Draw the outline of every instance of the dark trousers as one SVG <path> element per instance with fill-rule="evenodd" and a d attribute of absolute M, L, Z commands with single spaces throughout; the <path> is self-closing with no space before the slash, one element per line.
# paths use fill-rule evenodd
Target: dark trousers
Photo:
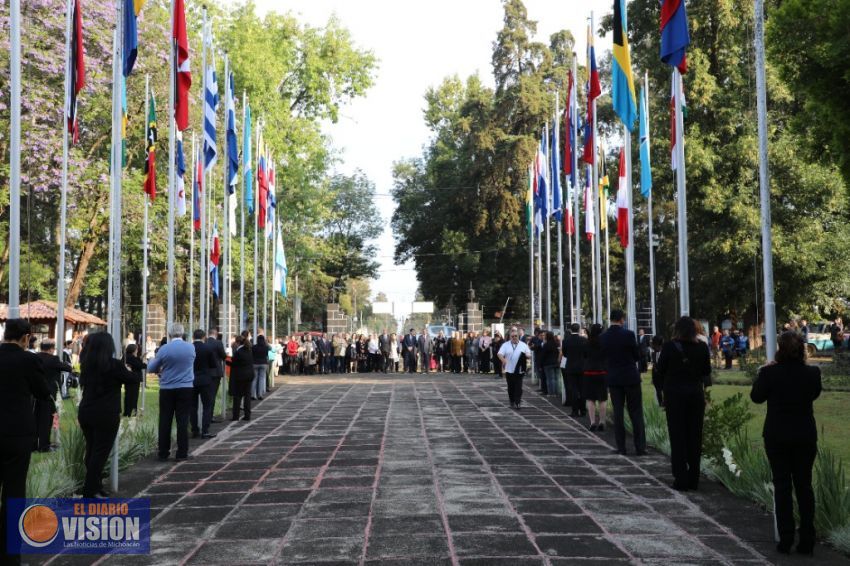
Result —
<path fill-rule="evenodd" d="M 613 386 L 609 387 L 614 418 L 614 430 L 617 449 L 622 452 L 626 452 L 625 439 L 626 434 L 624 420 L 624 409 L 627 409 L 632 423 L 635 448 L 638 453 L 646 450 L 645 430 L 642 406 L 641 384 L 624 386 Z"/>
<path fill-rule="evenodd" d="M 732 363 L 733 359 L 732 354 L 731 352 L 724 352 L 725 365 L 725 369 L 730 370 L 732 369 Z"/>
<path fill-rule="evenodd" d="M 250 395 L 233 395 L 232 412 L 232 420 L 238 420 L 240 417 L 240 406 L 241 406 L 246 420 L 250 420 L 251 414 L 251 399 Z"/>
<path fill-rule="evenodd" d="M 482 373 L 490 373 L 490 365 L 491 353 L 489 347 L 487 350 L 479 354 L 479 371 Z"/>
<path fill-rule="evenodd" d="M 102 489 L 102 479 L 104 467 L 112 450 L 115 438 L 118 432 L 120 421 L 120 414 L 91 414 L 87 412 L 80 412 L 78 418 L 86 443 L 85 455 L 84 460 L 86 471 L 82 494 L 84 498 L 94 498 Z"/>
<path fill-rule="evenodd" d="M 46 400 L 36 400 L 35 410 L 36 424 L 36 442 L 35 449 L 41 451 L 45 451 L 49 450 L 50 444 L 50 435 L 53 423 L 53 415 L 55 412 L 55 404 L 51 398 Z"/>
<path fill-rule="evenodd" d="M 697 488 L 700 476 L 700 463 L 702 447 L 702 437 L 705 408 L 705 398 L 701 386 L 697 385 L 690 391 L 665 391 L 666 403 L 666 415 L 671 451 L 671 462 L 674 484 L 678 487 Z"/>
<path fill-rule="evenodd" d="M 345 365 L 345 361 L 343 356 L 335 356 L 335 373 L 344 373 L 348 370 Z"/>
<path fill-rule="evenodd" d="M 497 357 L 499 356 L 494 356 L 493 359 L 493 363 L 494 371 L 498 376 L 502 376 L 503 374 L 502 369 L 502 365 L 501 360 Z"/>
<path fill-rule="evenodd" d="M 451 355 L 451 371 L 455 373 L 461 373 L 461 362 L 462 356 Z"/>
<path fill-rule="evenodd" d="M 171 432 L 172 424 L 176 419 L 177 433 L 177 444 L 176 457 L 185 458 L 188 454 L 188 429 L 194 388 L 189 387 L 170 389 L 161 389 L 159 395 L 160 410 L 159 419 L 159 434 L 158 453 L 160 458 L 166 458 L 170 455 L 171 445 Z"/>
<path fill-rule="evenodd" d="M 781 544 L 789 546 L 793 543 L 795 534 L 795 522 L 793 510 L 792 487 L 796 495 L 800 519 L 798 547 L 809 549 L 814 545 L 815 537 L 814 517 L 815 509 L 815 500 L 812 485 L 812 470 L 817 452 L 817 446 L 815 442 L 809 443 L 788 443 L 766 444 L 766 450 L 772 473 L 775 495 L 775 508 L 776 522 Z"/>
<path fill-rule="evenodd" d="M 409 373 L 415 373 L 417 368 L 416 353 L 405 348 L 404 352 L 406 368 Z"/>
<path fill-rule="evenodd" d="M 193 387 L 192 396 L 192 409 L 190 415 L 190 423 L 191 429 L 194 434 L 201 432 L 204 434 L 208 433 L 211 421 L 215 399 L 213 395 L 213 386 L 211 382 L 210 384 L 197 386 Z M 199 405 L 202 413 L 200 427 L 199 426 Z"/>
<path fill-rule="evenodd" d="M 523 373 L 511 373 L 505 372 L 505 375 L 509 400 L 511 404 L 520 404 L 522 397 L 522 387 Z"/>
<path fill-rule="evenodd" d="M 0 564 L 20 564 L 20 555 L 9 554 L 7 550 L 7 507 L 9 499 L 26 498 L 26 481 L 34 438 L 29 436 L 7 437 L 0 440 L 0 493 L 0 545 Z"/>
<path fill-rule="evenodd" d="M 572 413 L 583 414 L 586 412 L 585 400 L 582 393 L 583 377 L 583 373 L 566 373 L 565 386 L 567 393 L 567 401 L 570 407 Z"/>
<path fill-rule="evenodd" d="M 546 377 L 542 367 L 538 367 L 536 370 L 538 377 L 542 394 L 547 395 L 549 394 L 548 390 L 548 386 Z"/>
<path fill-rule="evenodd" d="M 222 376 L 212 377 L 212 394 L 211 398 L 212 400 L 211 407 L 213 416 L 215 413 L 215 408 L 219 393 Z"/>
<path fill-rule="evenodd" d="M 140 388 L 140 383 L 124 383 L 124 401 L 123 416 L 129 417 L 132 416 L 133 412 L 137 410 Z"/>

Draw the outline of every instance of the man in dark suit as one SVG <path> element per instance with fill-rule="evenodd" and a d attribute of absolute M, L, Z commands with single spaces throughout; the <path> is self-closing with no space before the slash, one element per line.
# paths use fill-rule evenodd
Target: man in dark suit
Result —
<path fill-rule="evenodd" d="M 416 350 L 418 342 L 413 328 L 412 327 L 404 338 L 402 344 L 405 362 L 408 373 L 415 373 L 417 365 L 416 358 Z"/>
<path fill-rule="evenodd" d="M 221 382 L 224 376 L 224 368 L 226 357 L 226 352 L 222 340 L 222 335 L 218 333 L 216 329 L 211 329 L 206 341 L 206 345 L 212 350 L 215 356 L 217 364 L 216 370 L 211 374 L 212 384 L 212 390 L 213 408 L 218 397 L 218 394 Z M 211 422 L 220 422 L 220 419 L 212 418 Z"/>
<path fill-rule="evenodd" d="M 420 359 L 420 364 L 419 371 L 422 373 L 429 373 L 432 348 L 431 338 L 427 328 L 423 328 L 422 332 L 419 336 L 417 342 L 417 347 Z"/>
<path fill-rule="evenodd" d="M 55 343 L 51 340 L 43 340 L 40 346 L 40 352 L 36 354 L 40 359 L 42 363 L 50 392 L 50 398 L 45 400 L 37 400 L 35 408 L 37 433 L 35 449 L 40 452 L 47 452 L 51 451 L 50 434 L 53 423 L 53 415 L 56 411 L 55 399 L 62 383 L 62 372 L 72 372 L 70 364 L 61 362 L 55 354 Z"/>
<path fill-rule="evenodd" d="M 26 497 L 26 481 L 31 455 L 36 439 L 36 422 L 33 410 L 35 401 L 46 401 L 51 397 L 42 363 L 38 356 L 25 350 L 29 343 L 31 332 L 30 324 L 22 319 L 8 319 L 5 325 L 3 342 L 0 346 L 0 420 L 0 496 L 0 551 L 3 564 L 20 564 L 20 555 L 9 554 L 7 547 L 7 503 L 9 499 Z"/>
<path fill-rule="evenodd" d="M 205 343 L 205 331 L 197 328 L 193 334 L 193 344 L 195 351 L 194 365 L 193 369 L 194 375 L 192 402 L 192 410 L 190 416 L 190 424 L 193 438 L 209 438 L 214 437 L 209 432 L 214 403 L 212 374 L 217 370 L 218 360 L 212 348 Z M 199 417 L 199 406 L 202 413 L 200 427 L 198 421 Z"/>
<path fill-rule="evenodd" d="M 389 365 L 392 346 L 390 342 L 390 338 L 385 327 L 379 337 L 379 348 L 382 358 L 382 369 L 384 373 L 387 373 Z"/>
<path fill-rule="evenodd" d="M 567 398 L 564 404 L 571 406 L 571 416 L 575 417 L 584 416 L 586 412 L 585 400 L 582 392 L 584 364 L 588 342 L 586 337 L 580 335 L 581 326 L 577 323 L 573 323 L 570 328 L 570 333 L 566 338 L 562 346 L 562 352 L 567 360 L 564 375 L 564 385 L 567 392 Z"/>
<path fill-rule="evenodd" d="M 606 380 L 610 393 L 613 410 L 615 439 L 617 446 L 615 453 L 626 455 L 625 439 L 624 408 L 628 410 L 633 427 L 634 442 L 637 455 L 643 455 L 647 452 L 642 404 L 641 381 L 637 366 L 640 354 L 635 333 L 623 327 L 625 316 L 623 310 L 615 309 L 611 311 L 610 327 L 600 337 L 602 350 L 607 359 L 608 369 Z"/>

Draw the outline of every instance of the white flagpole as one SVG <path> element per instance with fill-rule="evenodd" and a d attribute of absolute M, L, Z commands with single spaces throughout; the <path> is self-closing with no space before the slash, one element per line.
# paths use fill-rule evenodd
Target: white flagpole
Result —
<path fill-rule="evenodd" d="M 219 322 L 225 336 L 229 336 L 230 328 L 230 281 L 228 263 L 230 256 L 229 246 L 230 242 L 230 202 L 232 197 L 230 193 L 230 166 L 227 130 L 229 126 L 229 114 L 228 105 L 230 98 L 229 60 L 226 53 L 224 59 L 224 78 L 225 90 L 223 151 L 224 191 L 223 222 L 224 230 L 223 271 L 223 284 L 221 306 L 220 311 L 222 315 Z"/>
<path fill-rule="evenodd" d="M 20 171 L 21 103 L 21 21 L 20 0 L 10 0 L 10 140 L 10 173 L 9 177 L 10 189 L 9 244 L 9 281 L 8 318 L 20 318 L 19 300 L 20 290 L 20 218 L 21 195 L 20 190 L 21 176 Z"/>
<path fill-rule="evenodd" d="M 146 359 L 147 335 L 147 326 L 148 267 L 149 225 L 149 217 L 150 197 L 147 193 L 143 193 L 143 237 L 142 241 L 143 253 L 142 282 L 142 316 L 139 351 L 142 353 L 142 360 Z M 145 150 L 147 157 L 150 124 L 149 120 L 150 90 L 150 77 L 146 74 L 145 101 L 145 111 L 144 115 L 145 127 Z M 141 412 L 143 415 L 145 407 L 146 373 L 143 373 L 141 387 Z"/>
<path fill-rule="evenodd" d="M 676 171 L 677 189 L 678 259 L 679 265 L 679 290 L 680 312 L 682 316 L 690 316 L 688 257 L 686 181 L 685 169 L 682 105 L 682 80 L 678 68 L 673 68 L 674 92 L 674 111 L 676 126 L 676 149 L 678 165 Z"/>
<path fill-rule="evenodd" d="M 597 323 L 603 323 L 603 319 L 601 311 L 602 307 L 602 292 L 600 243 L 601 233 L 600 213 L 599 206 L 593 206 L 595 216 L 596 232 L 596 237 L 594 240 L 594 256 L 597 267 L 594 280 L 596 299 L 596 305 L 594 314 L 594 318 Z M 598 157 L 597 150 L 598 146 L 597 109 L 597 103 L 595 98 L 592 103 L 592 154 L 593 158 L 592 183 L 592 194 L 598 192 Z M 594 13 L 591 11 L 591 30 L 595 30 L 595 22 Z M 599 199 L 594 198 L 594 203 Z"/>
<path fill-rule="evenodd" d="M 207 264 L 207 242 L 206 231 L 208 218 L 207 213 L 207 204 L 210 200 L 211 188 L 208 183 L 205 143 L 206 136 L 207 80 L 207 49 L 209 41 L 209 35 L 206 5 L 202 8 L 202 83 L 201 87 L 202 97 L 202 132 L 200 150 L 202 164 L 201 179 L 204 195 L 204 199 L 201 203 L 200 257 L 199 294 L 200 307 L 199 320 L 199 328 L 207 328 L 207 304 L 208 272 L 205 268 Z"/>
<path fill-rule="evenodd" d="M 628 205 L 627 221 L 628 243 L 626 250 L 626 265 L 627 317 L 628 328 L 637 334 L 636 300 L 635 293 L 635 273 L 634 256 L 635 236 L 633 228 L 633 197 L 631 155 L 631 131 L 624 125 L 623 133 L 625 141 L 626 179 L 626 194 Z"/>
<path fill-rule="evenodd" d="M 268 247 L 268 240 L 264 230 L 262 234 L 263 244 L 263 328 L 263 332 L 265 333 L 267 339 L 268 325 Z M 269 220 L 267 215 L 266 220 L 267 225 Z M 268 202 L 268 195 L 267 197 L 267 204 Z"/>
<path fill-rule="evenodd" d="M 191 193 L 192 195 L 190 235 L 190 251 L 189 264 L 190 268 L 189 281 L 190 298 L 189 311 L 189 325 L 190 331 L 195 327 L 194 304 L 194 284 L 195 280 L 194 275 L 195 245 L 195 229 L 194 220 L 196 212 L 195 206 L 196 206 L 194 197 L 198 180 L 197 177 L 197 154 L 196 137 L 194 133 L 192 135 L 192 182 Z"/>
<path fill-rule="evenodd" d="M 534 315 L 535 311 L 535 292 L 534 269 L 534 241 L 535 217 L 533 192 L 532 195 L 531 210 L 528 247 L 529 251 L 529 307 L 530 325 L 529 334 L 533 332 L 535 319 Z M 529 186 L 527 190 L 531 191 L 531 186 L 533 182 L 533 166 L 529 166 L 529 176 L 528 180 Z"/>
<path fill-rule="evenodd" d="M 64 326 L 65 320 L 64 314 L 65 304 L 65 270 L 67 201 L 68 179 L 69 143 L 68 121 L 71 111 L 70 105 L 71 59 L 71 46 L 72 6 L 73 0 L 66 0 L 65 75 L 64 119 L 62 123 L 63 137 L 63 150 L 62 177 L 60 193 L 59 261 L 57 277 L 57 316 L 55 332 L 56 348 L 59 353 L 63 349 L 65 338 Z"/>
<path fill-rule="evenodd" d="M 604 191 L 599 194 L 600 225 L 602 221 L 602 214 L 606 215 L 604 219 L 606 228 L 604 242 L 605 240 L 605 290 L 606 306 L 605 310 L 606 314 L 606 320 L 610 320 L 611 303 L 610 290 L 610 240 L 609 236 L 610 224 L 610 218 L 608 214 L 609 203 Z M 604 177 L 605 164 L 603 159 L 601 164 L 603 176 Z M 601 212 L 604 204 L 605 211 Z"/>
<path fill-rule="evenodd" d="M 246 171 L 241 171 L 242 195 L 240 206 L 240 266 L 241 270 L 240 283 L 240 297 L 239 322 L 237 328 L 237 333 L 241 333 L 243 324 L 246 324 L 245 311 L 245 210 L 246 202 L 245 198 L 246 190 L 245 175 Z M 243 89 L 243 136 L 247 117 L 248 99 L 247 94 Z M 243 170 L 244 168 L 244 155 L 243 157 Z M 230 340 L 229 336 L 225 339 Z"/>
<path fill-rule="evenodd" d="M 651 188 L 647 200 L 648 227 L 649 247 L 650 277 L 650 296 L 651 318 L 651 331 L 653 336 L 657 334 L 656 317 L 656 296 L 655 273 L 654 243 L 652 201 L 652 192 Z M 644 82 L 644 114 L 647 127 L 646 135 L 647 151 L 651 150 L 649 131 L 649 125 L 648 102 L 649 93 L 648 72 L 645 71 Z"/>
<path fill-rule="evenodd" d="M 759 165 L 761 224 L 763 271 L 765 325 L 764 332 L 765 338 L 766 358 L 768 362 L 773 361 L 776 348 L 776 321 L 774 297 L 774 287 L 772 257 L 772 236 L 770 194 L 770 182 L 768 156 L 768 144 L 766 100 L 765 64 L 764 41 L 764 19 L 763 0 L 755 0 L 755 37 L 757 93 L 757 104 L 760 160 Z"/>
<path fill-rule="evenodd" d="M 206 253 L 202 259 L 203 275 L 205 283 L 204 287 L 206 291 L 206 302 L 203 307 L 204 309 L 204 324 L 199 328 L 206 328 L 211 319 L 210 317 L 212 298 L 211 262 L 210 257 L 212 242 L 212 233 L 214 213 L 213 198 L 214 200 L 214 171 L 211 170 L 208 177 L 210 185 L 208 192 L 208 199 L 205 207 L 207 224 L 205 228 L 208 244 Z"/>
<path fill-rule="evenodd" d="M 259 267 L 258 263 L 259 229 L 258 223 L 259 215 L 259 196 L 260 188 L 258 183 L 254 196 L 254 219 L 253 223 L 254 229 L 254 266 L 253 273 L 254 277 L 253 296 L 253 323 L 252 327 L 253 331 L 253 339 L 256 340 L 258 329 L 258 321 L 259 317 L 258 306 L 258 275 Z M 262 130 L 261 120 L 258 120 L 258 124 L 256 138 L 256 163 L 258 164 L 260 157 L 259 153 L 260 149 L 259 144 L 261 128 Z M 252 168 L 252 176 L 256 170 L 258 174 L 258 166 Z"/>
<path fill-rule="evenodd" d="M 546 329 L 551 331 L 552 311 L 551 272 L 551 223 L 553 184 L 549 171 L 551 170 L 549 153 L 548 122 L 544 126 L 544 143 L 547 150 L 545 154 L 547 158 L 544 166 L 543 177 L 548 179 L 548 184 L 546 198 L 546 213 L 543 219 L 544 223 L 546 246 L 546 268 L 545 272 L 546 282 Z"/>
<path fill-rule="evenodd" d="M 543 235 L 540 231 L 537 238 L 537 284 L 538 302 L 536 312 L 537 317 L 542 321 L 543 315 L 543 287 L 542 282 L 543 278 L 542 259 L 542 245 Z"/>
<path fill-rule="evenodd" d="M 166 333 L 168 334 L 174 321 L 175 273 L 175 260 L 174 256 L 175 250 L 175 199 L 176 195 L 175 176 L 175 157 L 176 133 L 175 114 L 176 84 L 176 55 L 175 42 L 172 37 L 171 46 L 169 93 L 168 119 L 169 125 L 169 146 L 168 161 L 169 165 L 168 192 L 168 230 L 167 253 L 167 324 Z M 174 16 L 174 0 L 171 0 L 171 9 L 172 27 Z"/>
<path fill-rule="evenodd" d="M 560 147 L 558 143 L 559 119 L 558 110 L 559 112 L 559 94 L 556 90 L 555 97 L 555 106 L 554 123 L 552 135 L 556 143 L 552 144 L 554 147 L 551 158 L 555 166 L 551 168 L 555 177 L 553 184 L 557 181 L 559 185 L 560 196 L 559 211 L 558 211 L 560 219 L 556 220 L 557 240 L 557 261 L 558 283 L 558 304 L 559 326 L 561 334 L 564 337 L 564 304 L 563 281 L 563 248 L 562 235 L 564 224 L 564 187 L 560 183 L 560 168 L 559 151 Z"/>
<path fill-rule="evenodd" d="M 574 225 L 576 234 L 575 249 L 575 267 L 574 271 L 575 283 L 575 313 L 572 321 L 582 323 L 583 321 L 582 314 L 580 248 L 580 228 L 581 224 L 580 219 L 580 215 L 581 209 L 580 204 L 581 200 L 579 187 L 573 187 L 575 201 L 574 206 L 575 210 L 574 221 Z M 571 96 L 572 112 L 573 119 L 572 124 L 573 138 L 576 142 L 572 152 L 572 166 L 577 185 L 581 177 L 578 167 L 578 158 L 577 154 L 578 144 L 578 118 L 577 113 L 578 109 L 577 100 L 577 96 Z M 577 56 L 573 52 L 573 69 L 574 85 L 577 85 Z M 577 86 L 574 86 L 575 91 L 577 94 Z"/>

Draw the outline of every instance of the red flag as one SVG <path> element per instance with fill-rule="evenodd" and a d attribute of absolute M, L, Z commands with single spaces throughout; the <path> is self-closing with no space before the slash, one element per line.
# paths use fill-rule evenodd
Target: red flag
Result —
<path fill-rule="evenodd" d="M 621 244 L 624 248 L 628 247 L 629 243 L 628 216 L 629 208 L 627 175 L 625 153 L 623 148 L 621 148 L 620 156 L 619 177 L 619 181 L 617 197 L 617 210 L 618 214 L 617 221 L 617 232 L 619 236 Z"/>
<path fill-rule="evenodd" d="M 567 213 L 564 225 L 565 233 L 569 235 L 575 235 L 575 224 L 572 211 L 568 202 L 567 204 L 566 211 Z"/>
<path fill-rule="evenodd" d="M 155 198 L 156 194 L 156 173 L 155 156 L 156 154 L 155 149 L 148 149 L 148 158 L 145 164 L 146 172 L 147 173 L 144 184 L 144 191 L 149 197 L 152 202 Z"/>
<path fill-rule="evenodd" d="M 217 233 L 217 226 L 214 231 L 211 251 L 210 252 L 210 261 L 213 266 L 218 266 L 219 264 L 221 254 L 220 251 L 220 242 L 218 232 Z"/>
<path fill-rule="evenodd" d="M 176 121 L 177 129 L 181 131 L 187 129 L 189 122 L 189 92 L 192 82 L 190 67 L 189 50 L 186 27 L 184 0 L 176 0 L 173 20 L 172 37 L 176 59 L 173 63 L 174 67 L 176 86 L 176 93 L 174 115 Z"/>
<path fill-rule="evenodd" d="M 259 201 L 258 206 L 258 228 L 264 229 L 266 225 L 268 201 L 268 190 L 269 192 L 268 176 L 266 170 L 266 161 L 265 156 L 261 156 L 259 160 L 258 169 L 258 184 L 259 188 L 258 193 L 258 197 Z"/>
<path fill-rule="evenodd" d="M 74 0 L 73 5 L 72 22 L 73 26 L 70 41 L 70 48 L 68 56 L 69 75 L 70 83 L 68 89 L 69 100 L 66 101 L 67 128 L 72 137 L 72 143 L 77 144 L 79 137 L 79 131 L 77 117 L 77 97 L 85 85 L 85 67 L 83 47 L 82 20 L 80 0 Z"/>
<path fill-rule="evenodd" d="M 572 171 L 572 146 L 573 140 L 572 135 L 572 122 L 573 118 L 572 113 L 573 92 L 574 82 L 571 70 L 568 73 L 568 88 L 566 97 L 564 125 L 565 133 L 564 138 L 564 159 L 563 165 L 565 177 L 569 177 Z"/>

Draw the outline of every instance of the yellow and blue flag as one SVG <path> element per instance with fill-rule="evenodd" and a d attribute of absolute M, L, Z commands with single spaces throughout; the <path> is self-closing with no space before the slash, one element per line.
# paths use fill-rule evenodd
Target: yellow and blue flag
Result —
<path fill-rule="evenodd" d="M 632 131 L 638 113 L 636 96 L 631 66 L 626 10 L 625 0 L 614 0 L 613 30 L 614 34 L 612 69 L 612 100 L 614 110 L 628 130 Z"/>

